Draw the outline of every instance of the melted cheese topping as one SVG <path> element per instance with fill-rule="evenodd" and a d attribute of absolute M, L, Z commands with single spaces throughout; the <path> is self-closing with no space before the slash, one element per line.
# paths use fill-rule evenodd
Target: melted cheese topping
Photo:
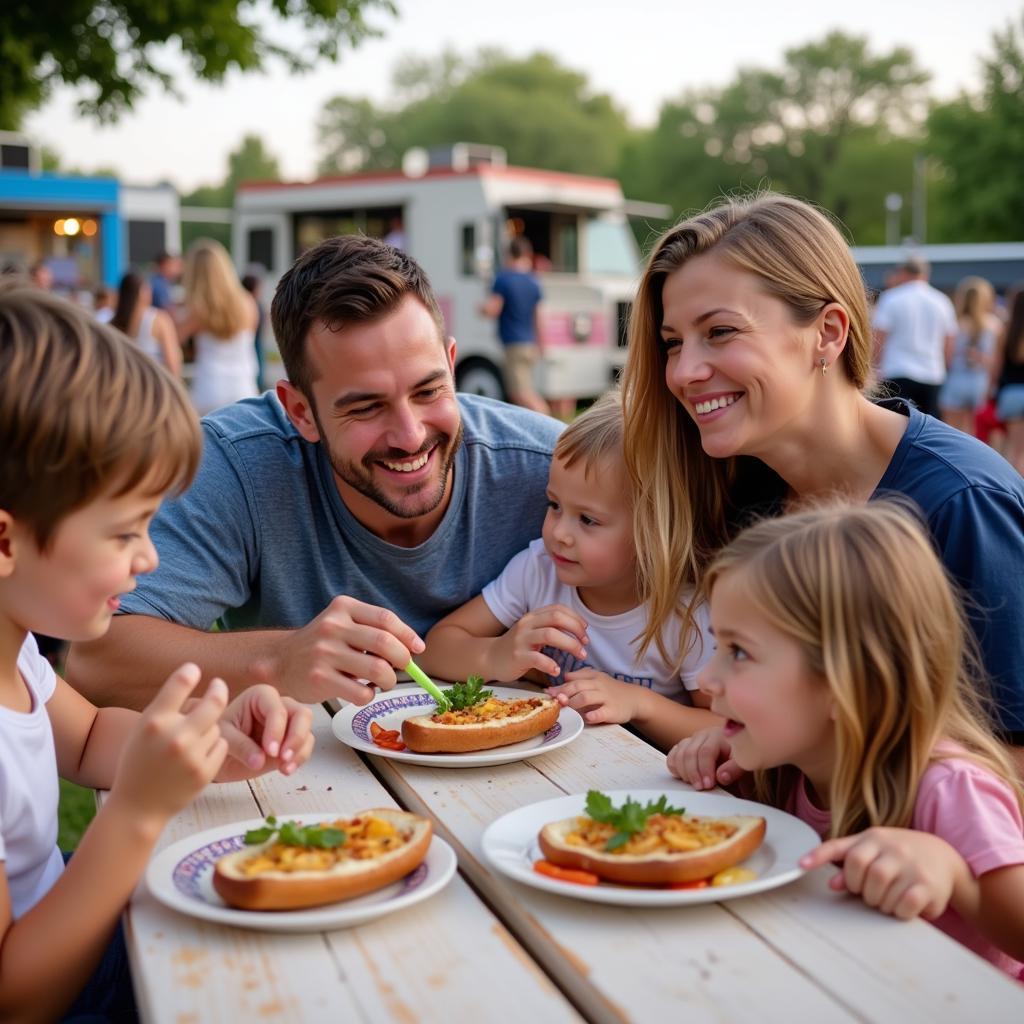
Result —
<path fill-rule="evenodd" d="M 676 853 L 692 851 L 721 844 L 737 832 L 737 826 L 714 818 L 657 814 L 650 817 L 642 831 L 633 835 L 627 842 L 613 850 L 606 850 L 606 844 L 616 833 L 616 828 L 610 824 L 598 822 L 587 816 L 577 817 L 575 829 L 567 834 L 564 841 L 568 845 L 588 847 L 596 851 L 613 855 L 645 855 L 655 853 Z"/>
<path fill-rule="evenodd" d="M 548 703 L 549 699 L 537 697 L 526 699 L 517 699 L 503 700 L 492 696 L 484 701 L 469 708 L 461 710 L 453 710 L 431 716 L 432 721 L 439 724 L 452 725 L 452 724 L 465 725 L 479 724 L 490 721 L 504 720 L 514 716 L 523 715 Z"/>
<path fill-rule="evenodd" d="M 329 848 L 287 845 L 276 842 L 240 863 L 237 868 L 243 876 L 250 877 L 269 872 L 325 871 L 342 862 L 368 860 L 400 847 L 409 841 L 410 835 L 404 834 L 388 821 L 379 818 L 365 816 L 320 823 L 319 828 L 339 829 L 345 832 L 346 840 L 340 846 Z"/>

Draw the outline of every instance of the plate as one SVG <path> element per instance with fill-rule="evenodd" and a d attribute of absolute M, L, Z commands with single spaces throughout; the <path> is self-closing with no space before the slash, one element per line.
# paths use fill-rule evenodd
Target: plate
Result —
<path fill-rule="evenodd" d="M 434 835 L 423 863 L 404 878 L 381 889 L 350 900 L 312 908 L 290 911 L 247 911 L 228 907 L 212 887 L 213 863 L 220 857 L 243 848 L 245 831 L 264 826 L 264 818 L 219 826 L 180 840 L 158 853 L 150 863 L 146 872 L 146 883 L 155 898 L 172 909 L 197 918 L 244 928 L 281 932 L 317 932 L 353 926 L 413 905 L 437 893 L 450 881 L 456 870 L 456 855 L 448 844 Z M 336 820 L 342 813 L 295 814 L 304 824 Z"/>
<path fill-rule="evenodd" d="M 677 906 L 735 899 L 784 885 L 805 874 L 797 860 L 821 843 L 817 834 L 804 822 L 780 810 L 724 794 L 675 789 L 671 790 L 620 790 L 607 793 L 618 806 L 629 796 L 642 803 L 653 801 L 664 795 L 676 806 L 682 804 L 689 814 L 718 817 L 746 813 L 766 818 L 766 836 L 759 849 L 742 863 L 759 876 L 752 881 L 726 886 L 690 890 L 649 889 L 602 882 L 594 887 L 564 882 L 534 872 L 532 863 L 543 858 L 537 839 L 542 825 L 584 813 L 586 794 L 572 795 L 527 805 L 498 818 L 486 830 L 482 838 L 483 853 L 495 868 L 520 882 L 551 893 L 594 902 L 643 907 Z"/>
<path fill-rule="evenodd" d="M 521 742 L 489 750 L 461 753 L 416 753 L 409 751 L 392 751 L 376 746 L 372 741 L 369 730 L 370 722 L 376 722 L 384 728 L 401 730 L 401 723 L 406 718 L 427 713 L 435 704 L 433 698 L 417 686 L 404 687 L 400 686 L 379 695 L 367 705 L 346 705 L 332 718 L 332 728 L 335 736 L 344 743 L 360 751 L 410 764 L 437 767 L 479 767 L 511 762 L 533 757 L 562 747 L 576 739 L 584 729 L 583 719 L 574 709 L 563 707 L 555 724 L 545 733 Z M 531 691 L 506 687 L 489 687 L 498 698 L 515 699 L 533 695 Z"/>

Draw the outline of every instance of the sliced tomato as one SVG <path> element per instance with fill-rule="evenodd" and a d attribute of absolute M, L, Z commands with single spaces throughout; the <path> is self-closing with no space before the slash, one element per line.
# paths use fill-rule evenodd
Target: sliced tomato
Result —
<path fill-rule="evenodd" d="M 374 741 L 385 731 L 380 724 L 375 721 L 371 721 L 369 728 L 370 736 Z"/>
<path fill-rule="evenodd" d="M 595 874 L 583 870 L 567 868 L 552 863 L 545 860 L 540 860 L 534 863 L 533 868 L 536 872 L 548 877 L 558 880 L 571 883 L 590 886 L 596 886 L 599 882 L 599 877 Z"/>

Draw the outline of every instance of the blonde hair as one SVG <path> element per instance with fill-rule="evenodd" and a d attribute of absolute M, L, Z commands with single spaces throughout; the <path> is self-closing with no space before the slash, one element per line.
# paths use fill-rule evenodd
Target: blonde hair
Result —
<path fill-rule="evenodd" d="M 188 486 L 198 466 L 202 444 L 199 424 L 185 391 L 169 374 L 112 328 L 99 324 L 81 308 L 58 297 L 18 283 L 0 287 L 0 507 L 31 527 L 39 549 L 45 551 L 62 519 L 103 494 L 123 495 L 144 486 L 155 495 Z"/>
<path fill-rule="evenodd" d="M 923 528 L 907 506 L 879 500 L 865 505 L 837 504 L 762 522 L 741 533 L 715 560 L 707 574 L 709 592 L 725 574 L 741 573 L 744 594 L 769 623 L 799 644 L 808 669 L 828 687 L 836 708 L 835 757 L 830 792 L 833 836 L 845 835 L 876 825 L 909 827 L 921 778 L 931 762 L 946 757 L 967 757 L 1007 781 L 1024 805 L 1024 790 L 985 716 L 984 679 L 958 597 Z M 784 806 L 799 776 L 793 766 L 754 772 L 756 799 Z M 962 749 L 936 749 L 943 740 Z"/>
<path fill-rule="evenodd" d="M 251 303 L 248 294 L 243 287 L 227 252 L 221 244 L 212 239 L 199 239 L 188 249 L 183 274 L 186 307 L 193 318 L 217 338 L 228 339 L 247 326 L 251 318 Z"/>
<path fill-rule="evenodd" d="M 971 329 L 971 344 L 977 344 L 983 332 L 990 322 L 989 318 L 994 306 L 995 294 L 992 286 L 986 279 L 970 275 L 959 282 L 955 295 L 955 306 L 958 317 L 967 321 Z"/>
<path fill-rule="evenodd" d="M 694 629 L 693 610 L 704 596 L 703 577 L 712 556 L 729 538 L 734 529 L 736 491 L 766 471 L 754 460 L 745 458 L 713 459 L 703 451 L 697 426 L 665 385 L 665 357 L 659 344 L 663 315 L 662 292 L 666 279 L 693 258 L 713 252 L 738 269 L 756 275 L 766 291 L 786 304 L 796 324 L 810 324 L 828 303 L 839 303 L 849 315 L 849 334 L 836 367 L 851 386 L 864 391 L 871 383 L 872 341 L 864 283 L 840 232 L 821 212 L 796 199 L 769 193 L 746 199 L 734 199 L 678 224 L 659 239 L 644 270 L 631 314 L 628 356 L 623 378 L 625 432 L 623 453 L 635 488 L 634 514 L 640 591 L 651 612 L 640 644 L 645 650 L 653 640 L 662 652 L 662 629 L 673 615 L 682 613 L 684 630 Z M 680 595 L 692 590 L 695 600 L 680 610 Z"/>
<path fill-rule="evenodd" d="M 569 467 L 582 459 L 586 473 L 598 471 L 600 463 L 610 458 L 621 464 L 623 457 L 623 419 L 621 395 L 617 388 L 605 394 L 567 426 L 557 439 L 552 455 Z"/>

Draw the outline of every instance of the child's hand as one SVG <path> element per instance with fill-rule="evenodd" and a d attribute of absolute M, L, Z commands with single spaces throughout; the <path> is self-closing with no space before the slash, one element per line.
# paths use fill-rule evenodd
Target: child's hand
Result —
<path fill-rule="evenodd" d="M 216 777 L 217 782 L 237 781 L 257 776 L 276 768 L 284 775 L 290 775 L 309 758 L 315 743 L 311 732 L 312 712 L 310 708 L 288 697 L 282 697 L 274 687 L 264 684 L 249 687 L 229 704 L 221 720 L 221 730 L 228 743 L 228 757 Z"/>
<path fill-rule="evenodd" d="M 201 679 L 200 669 L 195 664 L 185 664 L 172 673 L 153 700 L 143 712 L 123 748 L 111 792 L 111 800 L 126 806 L 134 817 L 162 828 L 166 821 L 181 810 L 212 780 L 224 761 L 228 747 L 218 723 L 227 703 L 228 689 L 222 680 L 213 678 L 201 699 L 191 702 L 187 713 L 181 709 Z"/>
<path fill-rule="evenodd" d="M 716 784 L 725 785 L 734 783 L 746 772 L 730 758 L 731 748 L 719 725 L 698 732 L 676 744 L 667 754 L 667 765 L 671 773 L 698 790 L 713 788 Z"/>
<path fill-rule="evenodd" d="M 624 723 L 636 717 L 640 687 L 613 678 L 606 674 L 590 668 L 565 673 L 566 682 L 549 688 L 548 693 L 564 706 L 570 706 L 580 712 L 587 724 Z"/>
<path fill-rule="evenodd" d="M 558 676 L 561 667 L 552 659 L 541 652 L 543 647 L 550 647 L 565 651 L 582 660 L 586 655 L 585 645 L 588 641 L 586 623 L 575 613 L 563 605 L 557 604 L 534 610 L 526 615 L 501 636 L 496 638 L 488 658 L 488 677 L 501 682 L 516 681 L 532 668 L 550 676 Z"/>
<path fill-rule="evenodd" d="M 970 877 L 970 870 L 960 854 L 944 840 L 928 833 L 904 828 L 874 827 L 858 834 L 828 840 L 800 860 L 801 867 L 812 869 L 830 862 L 841 862 L 842 870 L 830 880 L 829 885 L 835 891 L 847 891 L 861 896 L 866 904 L 901 919 L 910 919 L 919 915 L 929 919 L 936 918 L 946 910 L 958 882 Z"/>

